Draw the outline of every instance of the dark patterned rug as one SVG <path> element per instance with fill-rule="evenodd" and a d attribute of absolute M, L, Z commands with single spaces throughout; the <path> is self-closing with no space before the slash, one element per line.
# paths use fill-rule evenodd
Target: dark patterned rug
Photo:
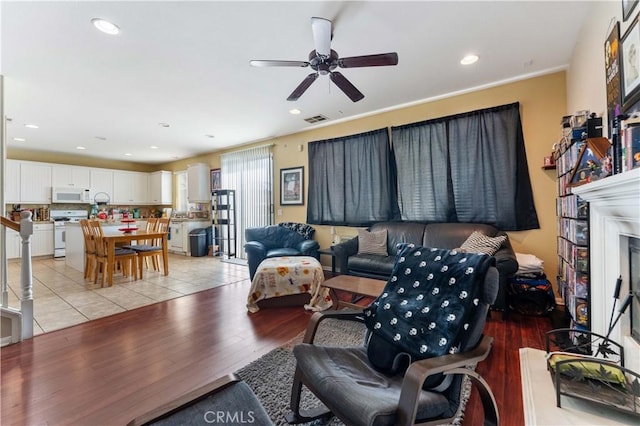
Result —
<path fill-rule="evenodd" d="M 266 410 L 275 425 L 287 425 L 283 417 L 289 412 L 289 406 L 291 390 L 295 368 L 295 359 L 292 353 L 292 349 L 295 344 L 302 342 L 304 332 L 284 345 L 275 349 L 236 372 L 253 390 Z M 361 344 L 365 329 L 364 325 L 359 323 L 329 319 L 322 322 L 317 332 L 315 342 L 333 346 L 352 346 Z M 305 409 L 322 405 L 310 392 L 303 388 L 302 405 Z M 315 426 L 339 426 L 344 424 L 338 420 L 333 418 L 328 420 L 318 420 L 309 424 Z M 465 404 L 471 390 L 471 382 L 467 379 L 464 385 Z M 462 424 L 462 415 L 453 423 Z"/>

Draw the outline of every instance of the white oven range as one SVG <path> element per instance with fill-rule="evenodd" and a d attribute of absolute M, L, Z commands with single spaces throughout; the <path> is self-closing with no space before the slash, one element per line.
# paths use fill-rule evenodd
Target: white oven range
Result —
<path fill-rule="evenodd" d="M 82 219 L 87 219 L 87 210 L 50 210 L 50 218 L 54 223 L 54 258 L 60 258 L 65 257 L 66 237 L 66 224 L 70 222 L 78 222 Z"/>

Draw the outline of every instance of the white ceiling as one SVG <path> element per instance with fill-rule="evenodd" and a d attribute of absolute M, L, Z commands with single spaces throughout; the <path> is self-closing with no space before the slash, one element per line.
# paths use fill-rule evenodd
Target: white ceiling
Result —
<path fill-rule="evenodd" d="M 312 128 L 303 118 L 323 114 L 332 122 L 485 85 L 566 68 L 579 30 L 593 3 L 572 1 L 412 2 L 271 2 L 199 2 L 1 1 L 1 71 L 4 76 L 8 146 L 157 164 Z M 257 68 L 249 66 L 250 59 L 306 60 L 313 47 L 310 19 L 313 15 L 334 20 L 333 49 L 344 57 L 397 51 L 399 58 L 398 66 L 340 70 L 366 97 L 354 104 L 325 76 L 321 76 L 296 103 L 285 99 L 311 70 L 307 68 Z M 95 30 L 89 21 L 95 17 L 107 18 L 121 27 L 121 34 L 111 37 Z M 470 51 L 481 57 L 475 65 L 464 67 L 458 61 Z M 287 113 L 294 106 L 303 112 L 298 117 Z M 39 125 L 38 130 L 23 127 L 30 122 Z"/>

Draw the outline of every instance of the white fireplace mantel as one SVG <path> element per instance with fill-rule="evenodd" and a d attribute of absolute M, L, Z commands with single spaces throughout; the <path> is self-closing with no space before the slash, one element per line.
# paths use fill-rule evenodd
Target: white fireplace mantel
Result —
<path fill-rule="evenodd" d="M 629 291 L 628 254 L 628 237 L 640 238 L 640 168 L 639 168 L 573 188 L 573 192 L 589 203 L 590 265 L 590 293 L 591 307 L 590 318 L 592 331 L 603 335 L 607 333 L 614 300 L 613 296 L 616 280 L 621 274 L 624 279 L 621 294 L 621 300 Z M 640 371 L 640 347 L 630 335 L 629 312 L 627 312 L 613 330 L 610 337 L 625 347 L 626 366 L 634 371 Z"/>

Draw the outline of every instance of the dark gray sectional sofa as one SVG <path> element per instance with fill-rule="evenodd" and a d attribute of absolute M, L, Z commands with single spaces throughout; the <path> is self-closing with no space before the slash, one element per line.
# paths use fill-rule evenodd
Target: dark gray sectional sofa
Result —
<path fill-rule="evenodd" d="M 387 229 L 387 248 L 388 256 L 369 254 L 358 254 L 358 237 L 348 240 L 333 246 L 333 250 L 340 273 L 386 280 L 390 276 L 397 251 L 395 246 L 399 243 L 411 243 L 421 246 L 451 249 L 460 247 L 471 234 L 476 230 L 490 237 L 501 236 L 506 234 L 492 226 L 483 224 L 463 223 L 431 223 L 401 222 L 381 222 L 373 225 L 368 229 L 372 232 Z M 509 277 L 515 274 L 518 269 L 518 265 L 515 254 L 507 236 L 506 240 L 494 255 L 499 275 L 499 292 L 493 308 L 497 310 L 505 310 L 507 305 L 507 286 Z"/>

